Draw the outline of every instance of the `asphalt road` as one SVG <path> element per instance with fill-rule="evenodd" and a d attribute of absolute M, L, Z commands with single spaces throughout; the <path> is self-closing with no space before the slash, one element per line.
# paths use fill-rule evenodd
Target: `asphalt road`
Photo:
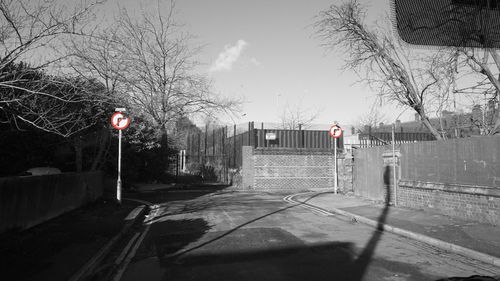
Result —
<path fill-rule="evenodd" d="M 135 280 L 218 280 L 274 280 L 436 280 L 449 276 L 496 275 L 500 273 L 499 269 L 487 264 L 454 254 L 445 252 L 437 248 L 392 234 L 379 232 L 370 227 L 338 217 L 316 213 L 300 205 L 291 204 L 283 201 L 284 195 L 257 193 L 230 192 L 220 188 L 215 192 L 200 190 L 154 192 L 138 195 L 140 199 L 156 201 L 157 205 L 146 226 L 147 230 L 132 260 L 124 270 L 120 280 L 126 281 Z M 381 213 L 380 220 L 384 219 Z"/>

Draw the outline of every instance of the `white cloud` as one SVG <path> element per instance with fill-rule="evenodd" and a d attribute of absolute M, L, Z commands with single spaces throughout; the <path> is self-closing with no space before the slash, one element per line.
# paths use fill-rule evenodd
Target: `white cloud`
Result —
<path fill-rule="evenodd" d="M 220 53 L 215 61 L 210 68 L 211 73 L 212 72 L 226 70 L 231 70 L 233 65 L 239 58 L 244 49 L 248 44 L 248 43 L 240 38 L 234 46 L 227 45 L 224 47 L 224 51 Z"/>
<path fill-rule="evenodd" d="M 250 62 L 256 66 L 260 66 L 262 63 L 254 57 L 253 56 L 250 60 Z"/>

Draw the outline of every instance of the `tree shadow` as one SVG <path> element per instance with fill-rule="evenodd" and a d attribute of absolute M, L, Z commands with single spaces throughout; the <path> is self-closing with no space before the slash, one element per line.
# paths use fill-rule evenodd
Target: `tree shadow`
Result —
<path fill-rule="evenodd" d="M 162 190 L 158 190 L 146 192 L 140 192 L 128 193 L 127 196 L 129 198 L 149 201 L 150 202 L 156 204 L 182 200 L 183 201 L 191 200 L 210 194 L 218 193 L 223 191 L 229 187 L 229 185 L 214 183 L 213 184 L 207 183 L 202 183 L 200 184 L 188 185 L 179 187 L 166 189 Z"/>
<path fill-rule="evenodd" d="M 179 280 L 216 280 L 230 280 L 235 276 L 248 270 L 248 266 L 258 266 L 261 273 L 265 271 L 278 280 L 347 280 L 358 281 L 363 280 L 374 254 L 377 245 L 381 239 L 384 224 L 390 208 L 391 197 L 390 184 L 391 174 L 390 167 L 386 167 L 384 174 L 384 183 L 386 190 L 385 206 L 378 218 L 378 226 L 359 255 L 357 255 L 351 242 L 333 242 L 311 245 L 296 242 L 284 244 L 274 247 L 253 247 L 249 241 L 256 239 L 266 239 L 270 237 L 257 232 L 245 237 L 241 237 L 249 228 L 244 227 L 270 216 L 303 205 L 307 205 L 310 200 L 325 193 L 317 193 L 299 203 L 262 215 L 237 226 L 227 231 L 213 232 L 208 232 L 210 228 L 203 219 L 187 220 L 158 222 L 154 232 L 167 233 L 155 238 L 156 255 L 162 267 L 168 269 L 162 280 L 170 280 L 174 277 Z M 272 280 L 260 275 L 253 280 Z M 236 243 L 230 247 L 228 252 L 226 243 Z M 204 268 L 201 271 L 192 268 Z M 404 268 L 404 263 L 398 267 Z M 238 243 L 244 244 L 239 248 Z M 408 271 L 415 270 L 408 267 Z M 283 276 L 291 277 L 283 279 Z M 193 245 L 186 249 L 189 244 Z"/>

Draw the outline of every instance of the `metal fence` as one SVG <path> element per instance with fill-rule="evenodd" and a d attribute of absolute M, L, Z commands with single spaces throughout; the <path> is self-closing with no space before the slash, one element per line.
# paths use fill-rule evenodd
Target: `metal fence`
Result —
<path fill-rule="evenodd" d="M 374 132 L 370 133 L 359 133 L 359 147 L 363 148 L 367 147 L 387 145 L 392 143 L 392 132 Z M 431 133 L 421 132 L 395 132 L 395 144 L 410 143 L 424 141 L 431 141 L 436 139 Z"/>
<path fill-rule="evenodd" d="M 223 165 L 224 169 L 240 167 L 242 162 L 241 149 L 242 146 L 252 146 L 256 148 L 277 148 L 275 147 L 286 148 L 315 149 L 329 150 L 333 148 L 333 139 L 329 134 L 329 130 L 296 130 L 268 129 L 264 127 L 264 123 L 260 123 L 260 129 L 255 127 L 255 122 L 250 122 L 244 127 L 240 125 L 227 126 L 209 129 L 189 134 L 187 138 L 186 159 L 187 165 L 192 164 L 212 164 Z M 337 147 L 341 150 L 343 146 L 343 138 L 338 139 Z"/>

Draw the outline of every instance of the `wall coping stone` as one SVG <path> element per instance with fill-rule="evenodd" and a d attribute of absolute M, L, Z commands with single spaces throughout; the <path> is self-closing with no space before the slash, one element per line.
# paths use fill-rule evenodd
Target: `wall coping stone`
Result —
<path fill-rule="evenodd" d="M 333 156 L 333 150 L 328 150 L 320 148 L 276 148 L 254 148 L 254 155 L 324 155 Z M 344 158 L 344 153 L 338 150 L 337 158 Z"/>
<path fill-rule="evenodd" d="M 446 183 L 432 182 L 416 181 L 400 179 L 398 183 L 399 186 L 402 186 L 414 188 L 431 190 L 435 190 L 447 192 L 460 193 L 478 195 L 488 196 L 495 197 L 500 197 L 500 187 L 495 187 L 474 185 L 460 184 Z"/>
<path fill-rule="evenodd" d="M 382 155 L 383 158 L 391 158 L 393 157 L 392 153 L 392 149 L 389 151 L 384 151 Z M 400 153 L 399 149 L 396 149 L 394 154 L 396 155 L 394 156 L 400 158 L 401 157 L 401 153 Z"/>

